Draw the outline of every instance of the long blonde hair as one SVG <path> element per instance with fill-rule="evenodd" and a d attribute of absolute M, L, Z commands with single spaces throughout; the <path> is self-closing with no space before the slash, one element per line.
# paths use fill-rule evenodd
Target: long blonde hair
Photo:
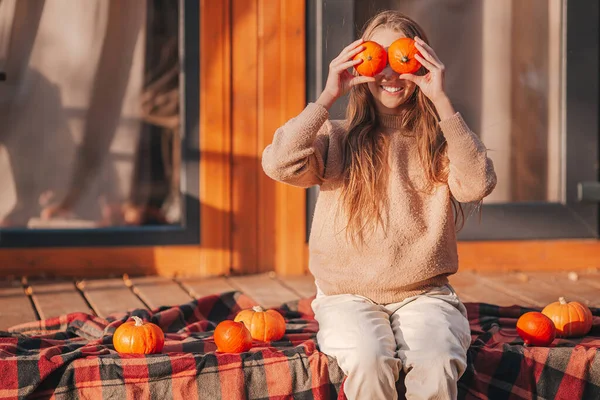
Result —
<path fill-rule="evenodd" d="M 348 218 L 346 233 L 349 239 L 355 244 L 364 244 L 366 235 L 373 232 L 378 225 L 385 229 L 389 200 L 387 190 L 389 167 L 387 162 L 388 152 L 388 139 L 380 129 L 375 102 L 366 84 L 360 84 L 351 88 L 347 112 L 348 132 L 343 141 L 344 181 L 341 193 L 341 204 Z M 404 126 L 409 130 L 417 134 L 418 151 L 428 185 L 424 190 L 432 190 L 436 184 L 447 183 L 448 171 L 447 145 L 438 125 L 438 115 L 432 102 L 417 88 L 405 104 L 407 108 L 402 118 Z M 385 11 L 375 16 L 365 24 L 362 37 L 367 40 L 371 37 L 376 29 L 385 28 L 401 32 L 407 37 L 418 36 L 428 43 L 426 35 L 418 24 L 408 17 L 396 11 Z M 461 204 L 452 197 L 456 226 L 460 229 L 464 223 L 464 214 Z M 417 74 L 426 72 L 423 67 Z"/>

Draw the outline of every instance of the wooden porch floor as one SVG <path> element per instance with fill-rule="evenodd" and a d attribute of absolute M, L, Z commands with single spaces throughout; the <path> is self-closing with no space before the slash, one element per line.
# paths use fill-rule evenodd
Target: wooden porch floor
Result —
<path fill-rule="evenodd" d="M 237 290 L 244 292 L 265 307 L 275 307 L 284 302 L 312 296 L 316 291 L 311 277 L 281 277 L 274 274 L 257 275 L 213 278 L 167 278 L 155 276 L 141 277 L 124 277 L 107 279 L 74 281 L 58 280 L 29 280 L 25 278 L 0 281 L 0 330 L 25 322 L 53 317 L 70 312 L 85 312 L 104 317 L 109 314 L 134 308 L 151 308 L 185 303 L 195 298 L 226 291 Z M 527 306 L 542 307 L 562 296 L 570 300 L 580 301 L 592 307 L 600 307 L 600 273 L 596 270 L 575 272 L 564 271 L 554 272 L 493 272 L 477 273 L 465 271 L 451 277 L 451 283 L 464 302 L 485 302 L 504 306 L 516 304 Z"/>

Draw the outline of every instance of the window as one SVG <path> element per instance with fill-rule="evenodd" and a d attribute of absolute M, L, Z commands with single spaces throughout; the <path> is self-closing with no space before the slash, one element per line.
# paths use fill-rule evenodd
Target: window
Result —
<path fill-rule="evenodd" d="M 92 0 L 75 4 L 63 1 L 27 2 L 5 0 L 0 3 L 0 70 L 6 71 L 6 81 L 0 83 L 0 234 L 0 246 L 34 246 L 198 243 L 198 152 L 198 54 L 198 3 L 193 1 L 153 0 L 131 2 Z"/>

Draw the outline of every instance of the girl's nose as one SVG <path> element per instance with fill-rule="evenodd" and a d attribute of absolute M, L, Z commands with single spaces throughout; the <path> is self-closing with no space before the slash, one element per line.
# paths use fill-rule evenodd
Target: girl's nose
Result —
<path fill-rule="evenodd" d="M 389 64 L 387 64 L 383 71 L 379 73 L 380 77 L 386 80 L 390 80 L 394 78 L 394 75 L 397 75 L 391 68 Z"/>

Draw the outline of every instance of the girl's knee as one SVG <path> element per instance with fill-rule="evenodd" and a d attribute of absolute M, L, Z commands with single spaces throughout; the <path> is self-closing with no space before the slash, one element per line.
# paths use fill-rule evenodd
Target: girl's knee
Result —
<path fill-rule="evenodd" d="M 394 353 L 383 347 L 376 344 L 361 346 L 353 350 L 353 356 L 349 358 L 346 367 L 348 374 L 367 376 L 374 376 L 391 374 L 397 379 L 400 368 L 400 360 L 396 358 Z"/>
<path fill-rule="evenodd" d="M 399 357 L 405 361 L 404 366 L 405 370 L 427 371 L 432 372 L 436 370 L 442 374 L 448 376 L 453 376 L 457 379 L 463 374 L 467 366 L 467 355 L 463 348 L 459 346 L 443 346 L 417 352 L 405 352 L 405 354 L 399 354 Z"/>

